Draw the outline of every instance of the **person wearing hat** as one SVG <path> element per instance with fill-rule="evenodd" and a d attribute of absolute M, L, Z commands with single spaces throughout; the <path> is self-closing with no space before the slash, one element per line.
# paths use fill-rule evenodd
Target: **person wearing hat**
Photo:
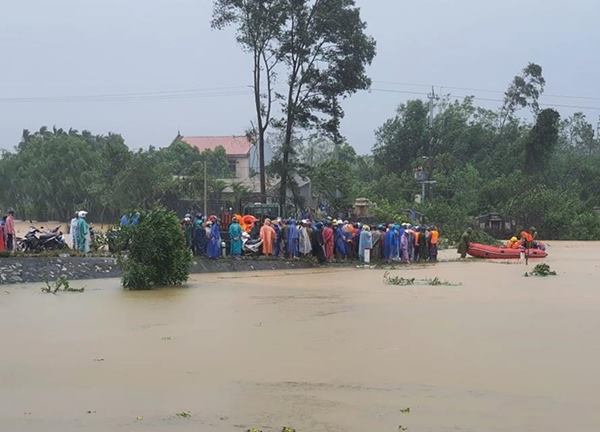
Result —
<path fill-rule="evenodd" d="M 193 240 L 193 225 L 190 213 L 187 213 L 181 223 L 181 228 L 184 235 L 187 250 L 193 250 L 192 246 Z"/>
<path fill-rule="evenodd" d="M 240 225 L 237 217 L 233 217 L 232 222 L 229 227 L 228 231 L 230 242 L 230 252 L 231 256 L 238 258 L 242 255 L 242 229 Z"/>
<path fill-rule="evenodd" d="M 77 246 L 79 251 L 83 253 L 88 253 L 90 250 L 90 236 L 89 225 L 86 219 L 88 212 L 86 211 L 80 211 L 78 215 L 78 221 L 76 234 L 77 240 Z"/>
<path fill-rule="evenodd" d="M 505 247 L 508 248 L 513 249 L 517 249 L 521 247 L 521 243 L 520 242 L 516 236 L 514 236 L 505 243 Z"/>

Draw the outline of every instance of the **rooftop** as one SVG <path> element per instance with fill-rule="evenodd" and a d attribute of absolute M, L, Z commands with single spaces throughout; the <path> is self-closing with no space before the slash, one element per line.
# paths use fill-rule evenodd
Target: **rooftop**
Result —
<path fill-rule="evenodd" d="M 252 144 L 247 136 L 186 136 L 181 138 L 181 140 L 189 145 L 197 148 L 201 153 L 205 150 L 214 150 L 218 147 L 224 147 L 227 156 L 243 157 L 248 155 L 252 146 Z"/>

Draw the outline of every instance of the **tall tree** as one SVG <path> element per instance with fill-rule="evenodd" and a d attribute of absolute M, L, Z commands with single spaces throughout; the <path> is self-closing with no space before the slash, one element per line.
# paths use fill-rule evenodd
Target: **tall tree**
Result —
<path fill-rule="evenodd" d="M 503 127 L 507 119 L 511 118 L 517 110 L 521 108 L 530 107 L 534 115 L 539 114 L 539 98 L 542 94 L 544 90 L 545 84 L 542 67 L 534 63 L 529 63 L 522 71 L 520 75 L 515 76 L 509 87 L 505 93 L 504 102 L 501 112 L 501 122 L 500 127 Z"/>
<path fill-rule="evenodd" d="M 525 142 L 525 169 L 527 173 L 535 174 L 543 171 L 554 151 L 558 142 L 560 117 L 559 113 L 552 109 L 545 109 L 539 113 L 535 124 Z"/>
<path fill-rule="evenodd" d="M 287 200 L 288 172 L 290 156 L 292 152 L 292 138 L 296 128 L 316 127 L 334 136 L 338 134 L 340 120 L 344 114 L 340 104 L 340 99 L 360 90 L 369 88 L 371 82 L 366 73 L 366 66 L 370 64 L 375 55 L 375 40 L 365 33 L 366 23 L 360 19 L 360 10 L 355 5 L 354 0 L 283 0 L 285 23 L 279 35 L 278 57 L 284 68 L 287 86 L 286 92 L 277 95 L 284 115 L 279 123 L 284 133 L 280 178 L 280 201 L 283 209 Z"/>
<path fill-rule="evenodd" d="M 279 33 L 285 19 L 283 13 L 284 0 L 215 0 L 213 14 L 212 27 L 220 29 L 232 25 L 237 26 L 237 40 L 244 50 L 251 53 L 253 60 L 253 87 L 257 126 L 253 127 L 259 148 L 259 170 L 261 197 L 266 200 L 265 147 L 265 134 L 271 123 L 272 118 L 273 92 L 275 76 L 275 69 L 279 59 L 275 47 Z"/>

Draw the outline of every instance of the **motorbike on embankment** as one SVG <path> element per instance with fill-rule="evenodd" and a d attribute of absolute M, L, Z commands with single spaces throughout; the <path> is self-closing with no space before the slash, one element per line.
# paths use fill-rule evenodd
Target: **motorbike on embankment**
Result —
<path fill-rule="evenodd" d="M 23 238 L 17 238 L 17 250 L 23 252 L 38 252 L 50 250 L 58 250 L 65 249 L 67 246 L 62 233 L 60 230 L 60 226 L 48 231 L 42 231 L 33 226 L 32 225 Z"/>

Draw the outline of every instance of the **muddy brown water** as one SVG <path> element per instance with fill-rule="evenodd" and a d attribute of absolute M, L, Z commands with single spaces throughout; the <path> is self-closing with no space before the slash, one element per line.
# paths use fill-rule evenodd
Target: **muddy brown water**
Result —
<path fill-rule="evenodd" d="M 42 294 L 38 285 L 0 287 L 0 431 L 243 431 L 251 427 L 277 432 L 286 424 L 300 431 L 398 431 L 399 424 L 411 431 L 599 431 L 600 423 L 600 243 L 551 243 L 549 259 L 544 260 L 560 273 L 554 278 L 523 278 L 526 265 L 506 262 L 452 262 L 391 272 L 406 277 L 439 277 L 463 286 L 390 286 L 383 284 L 383 270 L 347 269 L 193 276 L 187 288 L 128 293 L 120 288 L 118 280 L 74 282 L 75 287 L 86 286 L 85 293 Z M 190 411 L 190 418 L 176 416 L 181 411 Z"/>

